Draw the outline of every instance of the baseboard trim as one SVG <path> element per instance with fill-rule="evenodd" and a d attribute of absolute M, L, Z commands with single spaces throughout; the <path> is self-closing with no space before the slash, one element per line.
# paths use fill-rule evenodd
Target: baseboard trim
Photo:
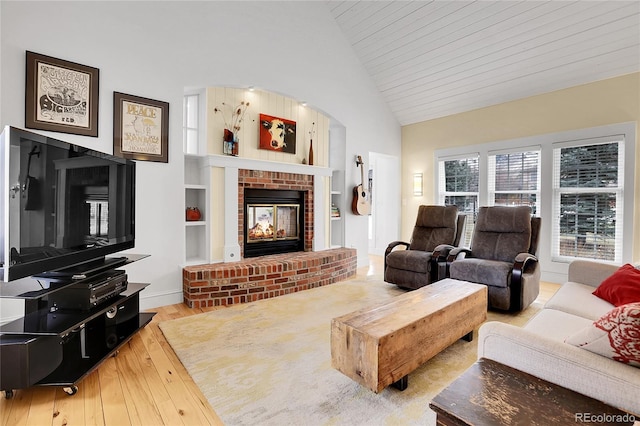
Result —
<path fill-rule="evenodd" d="M 182 290 L 177 290 L 175 291 L 167 292 L 163 293 L 151 294 L 140 293 L 140 310 L 142 311 L 152 309 L 158 307 L 170 305 L 183 303 L 183 294 Z"/>

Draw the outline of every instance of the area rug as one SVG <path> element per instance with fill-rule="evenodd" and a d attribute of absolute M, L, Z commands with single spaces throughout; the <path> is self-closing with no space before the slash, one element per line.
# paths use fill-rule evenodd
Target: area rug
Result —
<path fill-rule="evenodd" d="M 213 408 L 226 425 L 435 425 L 435 414 L 429 407 L 430 400 L 476 360 L 477 342 L 458 341 L 409 375 L 408 387 L 404 392 L 390 387 L 377 394 L 363 387 L 331 367 L 330 340 L 330 323 L 333 318 L 396 296 L 405 292 L 375 276 L 364 279 L 355 279 L 270 299 L 234 306 L 206 313 L 163 322 L 159 325 L 167 340 Z M 536 303 L 517 315 L 489 312 L 488 319 L 522 325 L 543 306 Z"/>

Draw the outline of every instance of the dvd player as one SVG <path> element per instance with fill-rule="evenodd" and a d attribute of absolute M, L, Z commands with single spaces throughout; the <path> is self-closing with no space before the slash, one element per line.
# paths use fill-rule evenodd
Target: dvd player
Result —
<path fill-rule="evenodd" d="M 111 270 L 95 276 L 79 281 L 73 283 L 60 290 L 49 295 L 49 310 L 65 309 L 88 310 L 118 295 L 127 289 L 127 274 L 122 270 Z"/>

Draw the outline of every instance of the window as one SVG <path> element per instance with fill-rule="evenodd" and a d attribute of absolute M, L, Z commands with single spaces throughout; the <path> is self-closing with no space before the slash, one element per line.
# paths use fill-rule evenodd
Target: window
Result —
<path fill-rule="evenodd" d="M 515 139 L 477 144 L 471 146 L 456 146 L 436 151 L 434 167 L 438 198 L 434 201 L 439 204 L 456 204 L 460 211 L 468 214 L 464 239 L 461 244 L 469 245 L 478 206 L 501 205 L 529 205 L 534 215 L 542 218 L 538 256 L 548 280 L 561 282 L 560 274 L 566 274 L 568 264 L 575 259 L 595 260 L 617 264 L 634 262 L 634 226 L 636 145 L 628 141 L 636 141 L 636 122 L 631 122 L 531 136 Z"/>
<path fill-rule="evenodd" d="M 183 149 L 185 153 L 192 154 L 198 154 L 198 120 L 199 110 L 198 106 L 199 102 L 199 95 L 195 94 L 184 95 L 183 102 Z"/>
<path fill-rule="evenodd" d="M 572 143 L 564 143 L 553 150 L 554 166 L 554 197 L 553 202 L 554 216 L 560 218 L 554 225 L 552 243 L 554 259 L 579 258 L 621 262 L 622 256 L 622 219 L 624 193 L 623 189 L 624 175 L 624 138 L 618 137 Z"/>
<path fill-rule="evenodd" d="M 539 147 L 537 150 L 496 153 L 488 155 L 488 176 L 489 200 L 492 205 L 505 206 L 525 205 L 531 207 L 532 214 L 536 215 L 539 211 L 540 189 L 540 152 Z"/>
<path fill-rule="evenodd" d="M 479 165 L 477 155 L 473 157 L 443 160 L 439 160 L 439 203 L 446 205 L 456 205 L 460 213 L 467 214 L 465 232 L 459 244 L 468 246 L 472 236 L 479 203 Z"/>

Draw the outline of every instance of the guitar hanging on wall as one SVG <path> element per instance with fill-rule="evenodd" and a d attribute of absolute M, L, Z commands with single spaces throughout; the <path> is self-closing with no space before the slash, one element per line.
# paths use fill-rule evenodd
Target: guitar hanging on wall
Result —
<path fill-rule="evenodd" d="M 363 164 L 364 164 L 360 155 L 357 156 L 356 164 L 360 166 L 361 176 L 361 181 L 360 185 L 355 186 L 353 190 L 352 212 L 356 215 L 366 215 L 370 214 L 370 206 L 369 193 L 365 186 L 364 181 L 364 175 Z"/>

